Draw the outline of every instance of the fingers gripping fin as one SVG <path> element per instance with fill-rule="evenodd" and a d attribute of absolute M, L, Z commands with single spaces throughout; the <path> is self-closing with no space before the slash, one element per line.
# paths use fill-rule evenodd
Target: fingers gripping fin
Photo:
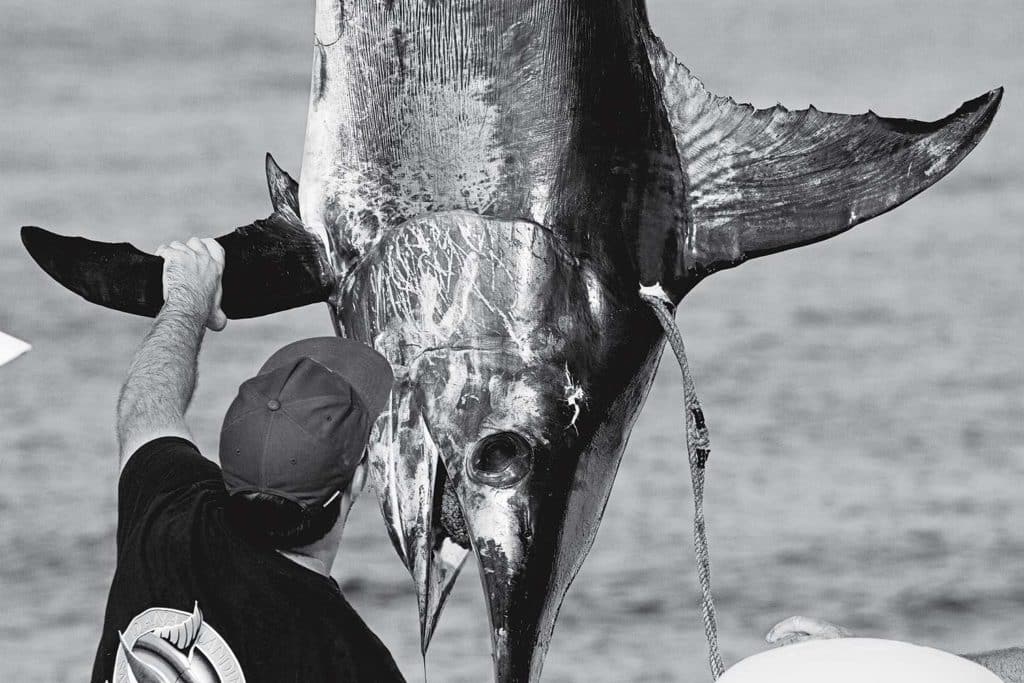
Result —
<path fill-rule="evenodd" d="M 298 221 L 294 181 L 276 165 L 268 155 L 268 182 L 275 207 L 281 207 L 265 220 L 259 220 L 216 239 L 225 251 L 222 308 L 227 317 L 234 319 L 256 317 L 327 300 L 333 291 L 334 280 L 322 243 Z M 65 237 L 37 227 L 23 227 L 21 234 L 26 249 L 41 268 L 62 285 L 91 302 L 128 313 L 154 317 L 163 305 L 162 286 L 163 260 L 125 243 L 103 243 L 79 237 Z"/>
<path fill-rule="evenodd" d="M 653 236 L 639 254 L 644 284 L 662 280 L 684 290 L 706 274 L 737 265 L 745 260 L 823 240 L 892 209 L 931 186 L 952 170 L 981 140 L 995 116 L 1003 94 L 1000 88 L 964 103 L 956 112 L 934 123 L 882 117 L 875 114 L 847 115 L 822 112 L 813 107 L 795 112 L 780 106 L 762 110 L 712 94 L 652 35 L 649 48 L 654 75 L 663 93 L 665 111 L 674 133 L 680 163 L 685 179 L 686 225 L 675 227 L 673 232 Z"/>

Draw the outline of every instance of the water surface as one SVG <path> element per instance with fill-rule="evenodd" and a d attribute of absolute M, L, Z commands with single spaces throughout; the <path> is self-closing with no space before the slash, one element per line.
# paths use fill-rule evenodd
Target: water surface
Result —
<path fill-rule="evenodd" d="M 1019 350 L 1024 331 L 1023 48 L 1024 4 L 1014 1 L 763 0 L 651 1 L 652 22 L 671 48 L 714 90 L 766 107 L 774 103 L 935 119 L 997 84 L 1009 91 L 990 135 L 953 175 L 910 204 L 833 241 L 755 262 L 709 279 L 686 300 L 679 314 L 713 438 L 707 512 L 726 661 L 759 650 L 763 633 L 778 619 L 800 612 L 842 621 L 864 634 L 901 638 L 958 651 L 1024 643 L 1024 365 Z M 22 252 L 16 228 L 27 223 L 147 248 L 192 234 L 220 234 L 269 212 L 261 167 L 265 150 L 298 174 L 311 58 L 312 2 L 144 0 L 37 3 L 0 0 L 0 329 L 35 343 L 35 351 L 0 371 L 0 680 L 47 683 L 87 679 L 114 561 L 115 485 L 114 401 L 127 364 L 148 323 L 88 305 L 49 281 Z M 625 456 L 597 543 L 564 604 L 545 670 L 545 681 L 708 681 L 689 534 L 691 501 L 681 437 L 679 371 L 667 357 Z M 336 573 L 347 595 L 391 649 L 411 681 L 421 679 L 413 586 L 390 546 L 373 499 L 367 496 L 354 511 Z M 331 333 L 326 310 L 318 306 L 230 326 L 207 339 L 191 421 L 202 449 L 215 454 L 220 419 L 238 386 L 273 349 L 298 337 Z M 428 665 L 434 682 L 487 681 L 490 667 L 485 615 L 474 566 L 464 572 L 435 638 Z"/>

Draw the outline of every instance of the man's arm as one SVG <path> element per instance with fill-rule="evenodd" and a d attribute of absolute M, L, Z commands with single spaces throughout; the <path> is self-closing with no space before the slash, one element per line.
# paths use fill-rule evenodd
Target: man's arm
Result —
<path fill-rule="evenodd" d="M 163 282 L 165 303 L 130 366 L 117 406 L 117 434 L 120 450 L 120 465 L 123 469 L 129 458 L 139 447 L 156 438 L 173 435 L 192 440 L 184 418 L 196 385 L 198 355 L 206 326 L 218 331 L 223 328 L 227 321 L 220 307 L 221 289 L 220 284 L 224 261 L 223 251 L 214 240 L 191 238 L 186 245 L 176 242 L 157 250 L 156 254 L 164 258 Z"/>

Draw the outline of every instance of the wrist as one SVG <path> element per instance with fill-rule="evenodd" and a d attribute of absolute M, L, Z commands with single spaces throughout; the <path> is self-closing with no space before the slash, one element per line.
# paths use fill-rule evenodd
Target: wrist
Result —
<path fill-rule="evenodd" d="M 165 317 L 169 316 L 186 323 L 200 327 L 204 327 L 209 314 L 204 308 L 196 303 L 195 299 L 185 296 L 169 296 L 165 301 L 164 305 L 161 311 L 161 315 Z"/>
<path fill-rule="evenodd" d="M 178 286 L 166 292 L 164 306 L 173 310 L 205 318 L 208 314 L 208 305 L 205 298 L 198 292 L 186 287 Z"/>

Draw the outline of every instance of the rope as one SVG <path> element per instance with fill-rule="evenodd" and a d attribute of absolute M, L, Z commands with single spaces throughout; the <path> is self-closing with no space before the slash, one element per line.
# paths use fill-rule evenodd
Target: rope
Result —
<path fill-rule="evenodd" d="M 678 361 L 682 373 L 684 390 L 687 450 L 694 498 L 694 543 L 698 576 L 702 597 L 702 615 L 708 647 L 708 658 L 713 677 L 716 681 L 725 671 L 719 648 L 715 605 L 711 588 L 710 561 L 703 506 L 704 498 L 705 469 L 710 452 L 710 441 L 703 413 L 690 372 L 682 337 L 674 319 L 674 309 L 660 288 L 641 288 L 641 299 L 650 306 L 661 324 Z"/>

